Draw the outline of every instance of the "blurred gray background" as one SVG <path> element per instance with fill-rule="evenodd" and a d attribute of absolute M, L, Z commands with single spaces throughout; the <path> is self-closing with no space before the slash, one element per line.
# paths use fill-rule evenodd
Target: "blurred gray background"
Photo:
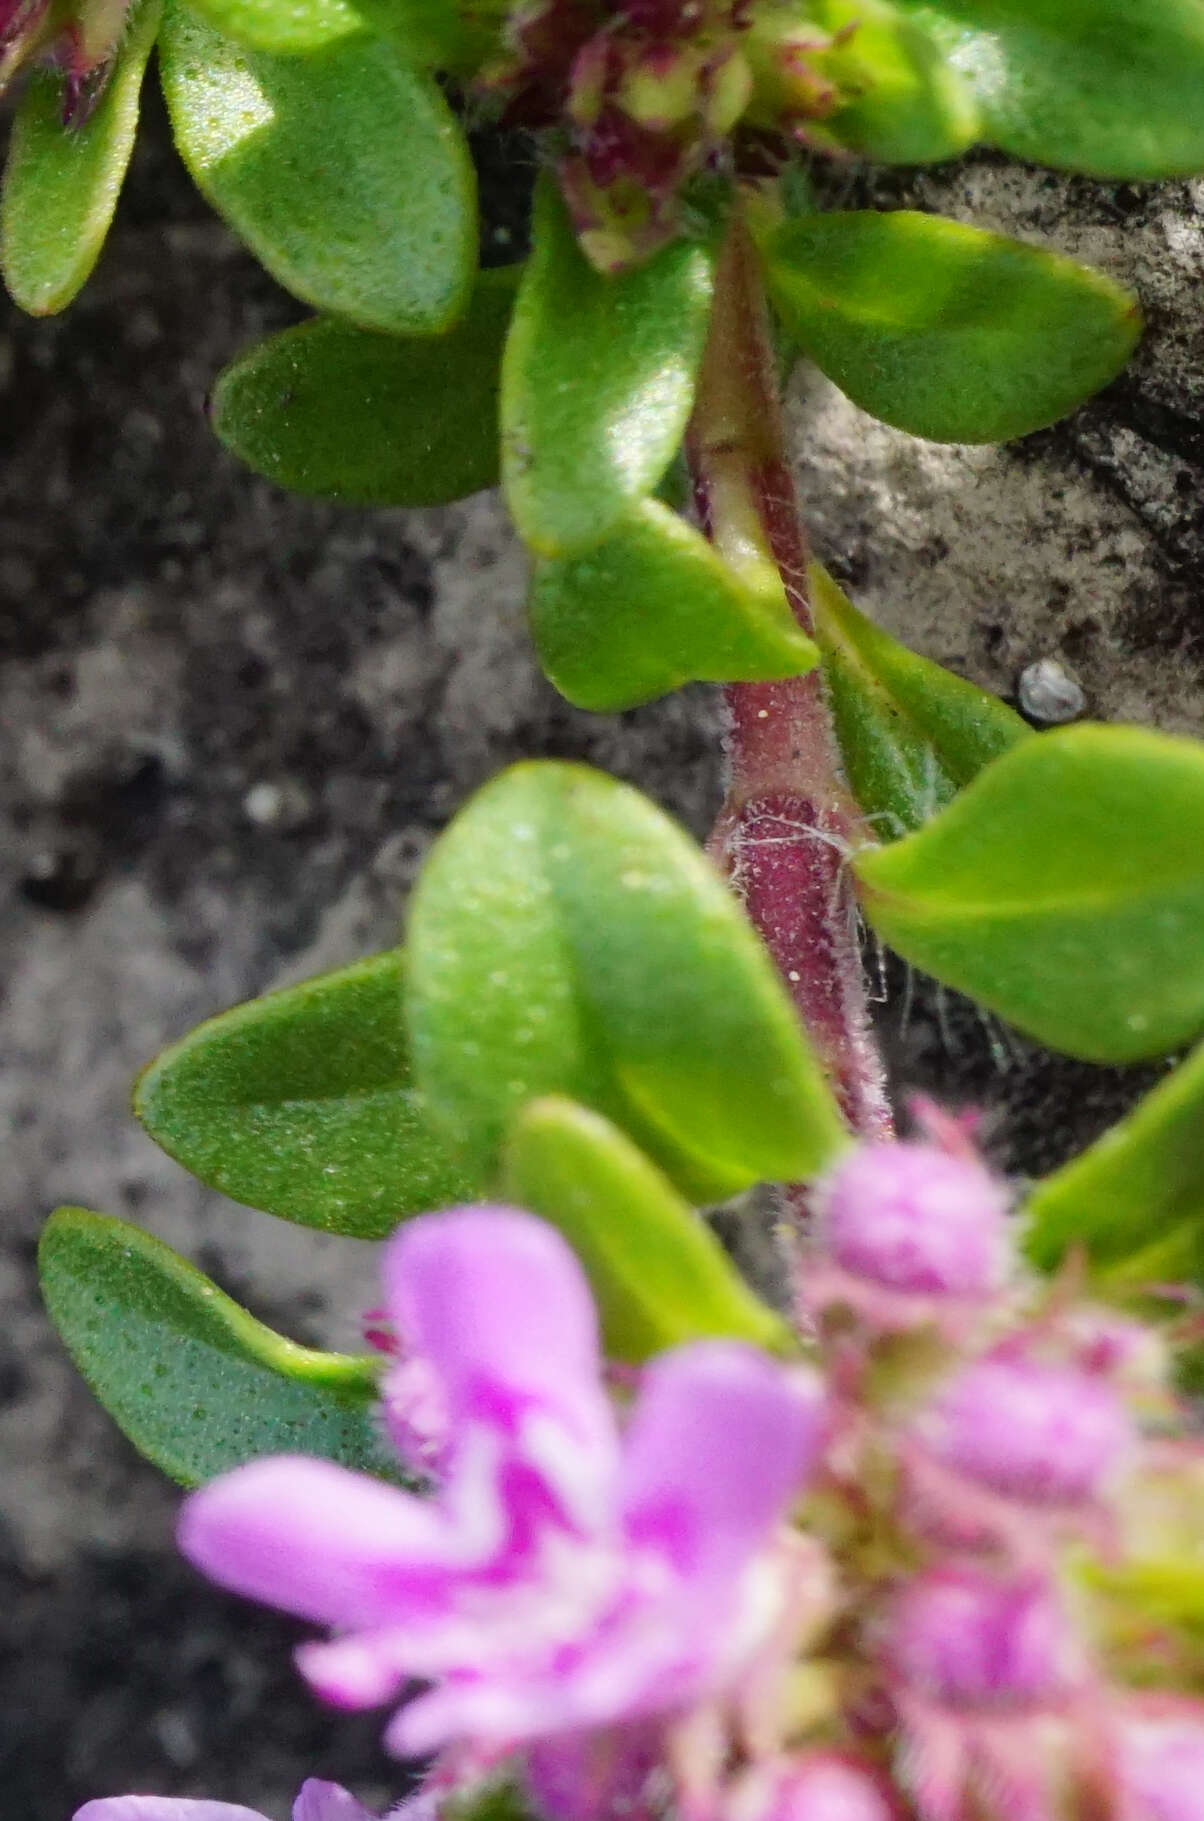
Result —
<path fill-rule="evenodd" d="M 568 709 L 535 672 L 523 623 L 524 562 L 491 496 L 440 512 L 347 512 L 290 499 L 240 469 L 209 436 L 204 401 L 218 369 L 245 343 L 300 316 L 189 190 L 153 99 L 115 231 L 96 278 L 66 317 L 37 324 L 9 312 L 0 344 L 0 650 L 3 1231 L 0 1273 L 0 1791 L 13 1821 L 64 1821 L 86 1796 L 132 1789 L 221 1796 L 284 1818 L 298 1776 L 317 1769 L 382 1804 L 402 1783 L 374 1746 L 378 1721 L 323 1715 L 298 1688 L 286 1658 L 292 1627 L 201 1588 L 170 1550 L 175 1493 L 136 1459 L 76 1379 L 38 1309 L 33 1254 L 41 1220 L 58 1201 L 81 1203 L 142 1221 L 296 1338 L 350 1344 L 373 1287 L 372 1249 L 299 1231 L 204 1192 L 139 1134 L 126 1111 L 131 1075 L 165 1043 L 226 1004 L 388 945 L 428 842 L 473 786 L 520 754 L 579 756 L 637 782 L 703 835 L 719 799 L 716 699 L 702 688 L 621 718 L 590 718 Z M 1204 669 L 1200 600 L 1204 551 L 1204 185 L 1102 186 L 978 159 L 926 178 L 891 177 L 877 197 L 950 212 L 1090 259 L 1141 291 L 1150 331 L 1129 373 L 1071 422 L 1002 450 L 936 447 L 870 422 L 812 373 L 797 376 L 790 408 L 801 490 L 819 552 L 868 609 L 917 648 L 1010 697 L 1025 665 L 1052 656 L 1076 674 L 1093 714 L 1200 732 Z M 906 998 L 896 968 L 882 1019 L 898 1081 L 988 1106 L 993 1152 L 1011 1169 L 1040 1171 L 1101 1129 L 1149 1077 L 1076 1067 L 1044 1056 L 920 981 Z M 525 178 L 521 158 L 486 185 L 502 233 L 517 234 Z"/>

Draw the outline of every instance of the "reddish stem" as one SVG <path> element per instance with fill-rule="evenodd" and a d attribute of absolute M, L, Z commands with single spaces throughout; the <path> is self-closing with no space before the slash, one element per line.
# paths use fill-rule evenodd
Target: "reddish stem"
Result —
<path fill-rule="evenodd" d="M 892 1127 L 882 1065 L 871 1031 L 846 854 L 865 834 L 859 811 L 842 777 L 822 676 L 819 669 L 781 682 L 735 684 L 727 686 L 729 789 L 712 841 L 781 972 L 852 1130 L 863 1136 L 888 1137 Z M 786 452 L 774 359 L 756 252 L 744 224 L 736 219 L 719 264 L 714 313 L 687 444 L 698 512 L 705 531 L 735 570 L 750 575 L 776 569 L 795 619 L 805 631 L 813 630 L 807 581 L 807 552 Z"/>

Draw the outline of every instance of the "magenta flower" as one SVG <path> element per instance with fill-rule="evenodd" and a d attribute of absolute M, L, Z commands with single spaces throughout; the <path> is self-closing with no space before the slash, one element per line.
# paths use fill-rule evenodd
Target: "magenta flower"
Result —
<path fill-rule="evenodd" d="M 172 1798 L 143 1795 L 124 1795 L 90 1801 L 75 1813 L 73 1821 L 266 1821 L 265 1817 L 243 1806 L 202 1799 Z M 342 1787 L 328 1782 L 311 1779 L 304 1783 L 293 1805 L 292 1821 L 377 1821 L 374 1817 Z"/>
<path fill-rule="evenodd" d="M 951 1564 L 922 1572 L 901 1590 L 892 1609 L 887 1657 L 903 1688 L 938 1706 L 957 1712 L 1034 1710 L 1053 1705 L 1082 1680 L 1083 1668 L 1074 1631 L 1050 1582 L 1038 1573 L 1005 1574 L 968 1564 Z"/>
<path fill-rule="evenodd" d="M 850 1151 L 815 1188 L 816 1234 L 801 1287 L 804 1304 L 815 1313 L 836 1302 L 854 1308 L 873 1329 L 903 1328 L 931 1320 L 943 1325 L 954 1310 L 976 1310 L 1004 1288 L 1012 1261 L 1007 1194 L 974 1157 L 934 1142 L 870 1143 Z"/>
<path fill-rule="evenodd" d="M 423 1218 L 404 1228 L 384 1254 L 389 1314 L 408 1357 L 425 1362 L 447 1422 L 441 1488 L 428 1500 L 324 1462 L 288 1457 L 261 1460 L 224 1477 L 186 1502 L 179 1533 L 184 1554 L 221 1584 L 332 1628 L 340 1635 L 299 1652 L 301 1669 L 324 1697 L 351 1708 L 386 1703 L 414 1677 L 432 1685 L 402 1708 L 386 1736 L 402 1756 L 465 1740 L 480 1752 L 678 1711 L 732 1689 L 776 1640 L 789 1602 L 787 1556 L 778 1549 L 780 1522 L 819 1450 L 823 1417 L 817 1381 L 741 1344 L 708 1341 L 674 1351 L 651 1364 L 623 1435 L 603 1385 L 595 1308 L 570 1248 L 544 1222 L 505 1208 L 468 1208 Z"/>
<path fill-rule="evenodd" d="M 740 1780 L 728 1805 L 727 1821 L 898 1821 L 900 1807 L 882 1776 L 848 1753 L 822 1747 L 757 1767 Z"/>
<path fill-rule="evenodd" d="M 973 1361 L 954 1377 L 921 1425 L 929 1448 L 942 1465 L 999 1494 L 1030 1504 L 1067 1507 L 1096 1499 L 1136 1445 L 1136 1429 L 1119 1395 L 1108 1382 L 1079 1368 L 1002 1354 Z"/>
<path fill-rule="evenodd" d="M 1155 1703 L 1147 1703 L 1148 1710 L 1120 1726 L 1119 1769 L 1121 1796 L 1118 1812 L 1124 1821 L 1204 1821 L 1204 1704 L 1165 1701 L 1160 1711 Z"/>

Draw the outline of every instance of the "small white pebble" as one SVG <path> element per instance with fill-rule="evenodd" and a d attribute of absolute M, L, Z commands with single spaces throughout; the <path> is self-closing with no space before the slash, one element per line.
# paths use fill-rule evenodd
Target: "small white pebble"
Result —
<path fill-rule="evenodd" d="M 1072 721 L 1082 714 L 1086 705 L 1085 694 L 1080 684 L 1057 658 L 1045 657 L 1031 663 L 1021 672 L 1018 685 L 1018 698 L 1022 712 L 1032 720 L 1051 725 Z"/>
<path fill-rule="evenodd" d="M 249 820 L 261 826 L 271 825 L 279 820 L 284 806 L 284 793 L 278 785 L 267 782 L 259 782 L 248 790 L 243 800 L 243 809 Z"/>

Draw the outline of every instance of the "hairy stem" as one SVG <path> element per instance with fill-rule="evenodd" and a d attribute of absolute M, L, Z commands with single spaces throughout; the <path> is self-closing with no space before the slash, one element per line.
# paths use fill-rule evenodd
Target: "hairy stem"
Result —
<path fill-rule="evenodd" d="M 780 681 L 727 686 L 729 787 L 712 843 L 780 970 L 852 1130 L 863 1136 L 887 1136 L 892 1129 L 882 1064 L 871 1033 L 852 893 L 844 858 L 866 831 L 841 773 L 821 672 Z M 812 630 L 807 578 L 807 551 L 785 446 L 775 363 L 757 256 L 743 221 L 736 217 L 721 256 L 712 324 L 687 445 L 697 507 L 706 534 L 733 568 L 750 579 L 775 570 L 799 626 Z"/>

